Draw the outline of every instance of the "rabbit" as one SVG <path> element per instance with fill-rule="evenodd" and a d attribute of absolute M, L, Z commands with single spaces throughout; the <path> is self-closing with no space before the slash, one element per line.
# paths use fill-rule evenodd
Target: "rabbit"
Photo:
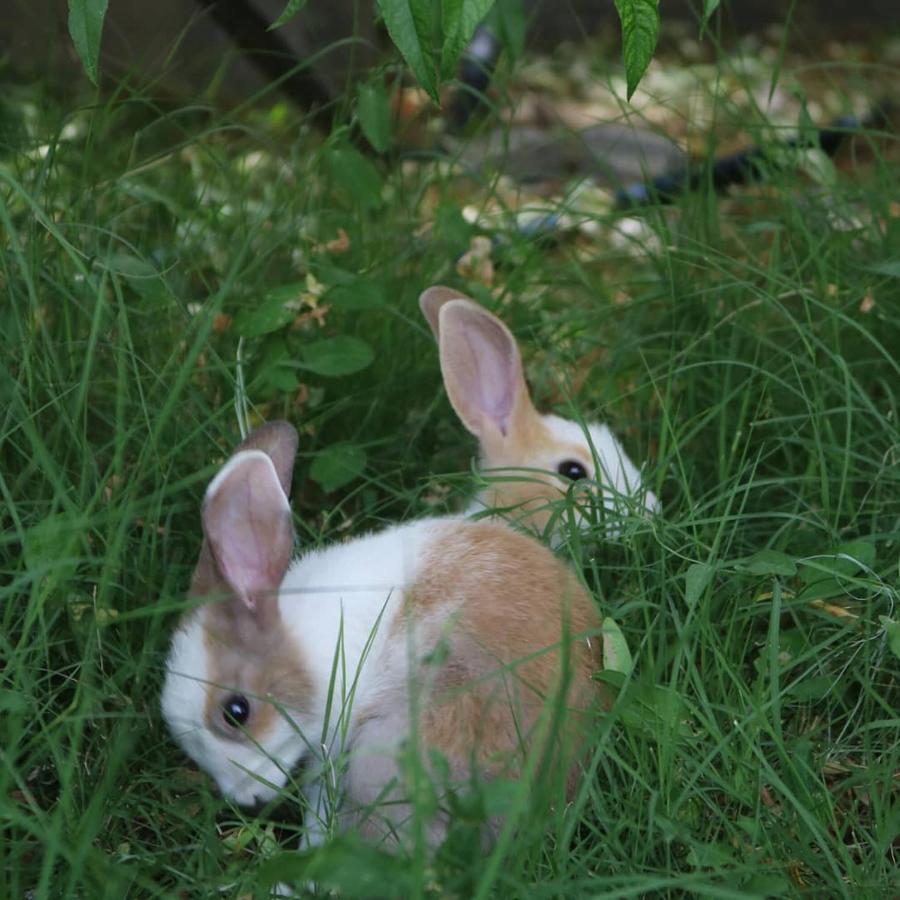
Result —
<path fill-rule="evenodd" d="M 440 364 L 448 397 L 463 424 L 480 441 L 480 470 L 484 473 L 507 474 L 497 478 L 470 503 L 465 512 L 470 515 L 486 509 L 500 510 L 519 523 L 543 534 L 553 515 L 552 500 L 559 499 L 571 483 L 585 481 L 602 501 L 604 509 L 613 512 L 636 500 L 647 512 L 660 512 L 660 502 L 642 483 L 640 474 L 606 424 L 582 425 L 555 415 L 537 413 L 525 382 L 518 344 L 504 322 L 452 287 L 433 286 L 421 293 L 419 304 L 439 346 Z M 605 534 L 612 539 L 620 533 L 610 522 Z M 580 526 L 586 528 L 589 522 L 579 513 Z"/>
<path fill-rule="evenodd" d="M 275 421 L 251 433 L 208 485 L 202 508 L 203 542 L 188 594 L 198 603 L 185 613 L 172 638 L 161 699 L 163 716 L 180 746 L 213 778 L 224 795 L 247 807 L 271 801 L 290 781 L 301 762 L 314 777 L 303 790 L 309 817 L 306 840 L 313 845 L 324 839 L 327 804 L 336 792 L 340 799 L 334 820 L 342 827 L 356 826 L 372 840 L 401 840 L 413 810 L 404 794 L 399 752 L 415 737 L 426 761 L 438 752 L 455 782 L 517 776 L 528 748 L 565 770 L 570 791 L 578 778 L 581 736 L 593 710 L 606 703 L 595 675 L 602 669 L 601 617 L 574 573 L 536 540 L 497 520 L 474 521 L 455 515 L 413 521 L 294 557 L 294 533 L 288 496 L 298 435 L 290 424 Z M 545 712 L 555 696 L 568 711 L 563 728 L 546 728 Z M 446 820 L 439 814 L 427 826 L 427 838 L 435 846 L 445 834 Z M 339 785 L 330 784 L 333 760 L 341 757 L 346 767 Z"/>

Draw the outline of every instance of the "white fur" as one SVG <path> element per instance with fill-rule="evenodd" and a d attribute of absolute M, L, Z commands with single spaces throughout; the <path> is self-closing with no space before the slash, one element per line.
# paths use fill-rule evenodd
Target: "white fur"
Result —
<path fill-rule="evenodd" d="M 200 764 L 215 780 L 223 794 L 243 805 L 269 801 L 287 781 L 287 774 L 299 759 L 296 746 L 298 737 L 293 727 L 285 720 L 279 720 L 267 740 L 264 754 L 252 744 L 224 739 L 209 730 L 204 719 L 207 686 L 210 682 L 209 662 L 204 643 L 201 613 L 193 616 L 176 631 L 171 646 L 162 698 L 162 711 L 173 735 L 188 755 Z"/>
<path fill-rule="evenodd" d="M 583 447 L 588 459 L 596 458 L 597 467 L 590 466 L 589 475 L 601 488 L 605 509 L 612 511 L 618 509 L 622 497 L 638 497 L 642 499 L 644 508 L 651 512 L 659 512 L 660 504 L 655 495 L 644 487 L 640 473 L 606 424 L 587 424 L 588 438 L 582 425 L 555 415 L 549 414 L 541 417 L 543 422 L 560 441 Z M 555 466 L 561 460 L 548 460 L 548 467 Z"/>
<path fill-rule="evenodd" d="M 560 449 L 565 445 L 578 447 L 581 452 L 577 461 L 585 464 L 588 475 L 608 512 L 622 514 L 637 500 L 650 513 L 659 513 L 661 506 L 656 496 L 644 486 L 641 475 L 609 428 L 603 424 L 580 424 L 552 414 L 540 416 L 553 437 L 553 441 L 530 449 L 528 458 L 520 463 L 525 472 L 517 473 L 513 470 L 499 470 L 496 474 L 502 477 L 504 471 L 515 477 L 527 476 L 527 470 L 532 469 L 555 474 L 559 464 L 570 458 L 572 454 Z M 466 515 L 474 515 L 488 508 L 489 491 L 485 491 L 473 499 L 465 510 Z M 606 537 L 613 538 L 618 536 L 619 528 L 607 526 Z M 579 521 L 586 526 L 588 521 L 579 513 Z M 565 490 L 566 482 L 560 477 L 560 488 Z"/>
<path fill-rule="evenodd" d="M 386 698 L 397 707 L 399 719 L 388 727 L 367 728 L 361 752 L 364 761 L 351 781 L 357 788 L 357 799 L 373 790 L 388 759 L 406 734 L 404 697 L 408 688 L 408 654 L 385 643 L 406 590 L 417 578 L 424 554 L 449 529 L 460 527 L 459 519 L 425 519 L 306 554 L 291 564 L 278 595 L 283 625 L 290 630 L 313 686 L 305 714 L 291 709 L 257 747 L 248 742 L 223 739 L 205 726 L 204 711 L 210 669 L 200 610 L 174 633 L 162 699 L 163 714 L 183 749 L 215 779 L 222 793 L 243 805 L 271 800 L 287 782 L 291 771 L 313 749 L 321 771 L 347 747 L 358 744 L 357 716 Z M 336 656 L 338 661 L 330 721 L 326 725 L 325 712 Z M 416 655 L 428 652 L 428 646 L 414 646 Z M 440 618 L 452 617 L 452 610 L 443 610 Z"/>

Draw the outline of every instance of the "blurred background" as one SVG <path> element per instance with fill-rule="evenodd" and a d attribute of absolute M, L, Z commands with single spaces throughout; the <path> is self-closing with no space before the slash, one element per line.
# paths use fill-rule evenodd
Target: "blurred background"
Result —
<path fill-rule="evenodd" d="M 312 1 L 288 23 L 275 31 L 265 30 L 285 9 L 285 0 L 160 0 L 128 3 L 115 0 L 109 4 L 102 44 L 101 69 L 110 76 L 129 75 L 140 84 L 177 97 L 212 94 L 222 103 L 235 103 L 250 96 L 268 81 L 266 57 L 283 51 L 309 62 L 317 86 L 336 97 L 351 79 L 381 59 L 389 44 L 385 31 L 375 24 L 374 3 L 355 0 Z M 757 0 L 722 4 L 716 26 L 724 40 L 790 20 L 793 39 L 801 39 L 812 45 L 832 38 L 864 42 L 887 34 L 900 23 L 900 5 L 894 0 L 817 0 L 792 4 L 779 0 Z M 40 77 L 65 86 L 84 77 L 73 48 L 67 30 L 67 5 L 59 0 L 6 0 L 0 48 L 7 71 L 28 78 Z M 560 43 L 607 38 L 617 54 L 620 30 L 613 0 L 538 0 L 506 6 L 523 6 L 527 22 L 523 39 L 530 49 L 546 52 Z M 668 0 L 660 8 L 665 33 L 678 32 L 678 22 L 689 26 L 693 35 L 702 3 Z M 900 57 L 900 44 L 892 52 Z"/>

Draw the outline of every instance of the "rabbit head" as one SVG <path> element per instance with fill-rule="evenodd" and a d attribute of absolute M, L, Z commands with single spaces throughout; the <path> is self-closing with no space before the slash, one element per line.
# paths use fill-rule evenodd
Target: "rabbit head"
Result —
<path fill-rule="evenodd" d="M 272 798 L 304 750 L 293 724 L 279 709 L 290 710 L 290 719 L 301 719 L 309 702 L 309 679 L 289 633 L 281 625 L 277 594 L 293 553 L 293 528 L 288 500 L 297 436 L 291 425 L 274 422 L 256 431 L 242 444 L 209 485 L 202 508 L 203 542 L 188 596 L 203 603 L 185 613 L 172 641 L 162 699 L 163 714 L 176 738 L 188 754 L 214 777 L 223 793 L 245 806 Z"/>
<path fill-rule="evenodd" d="M 552 515 L 551 501 L 560 498 L 573 482 L 583 482 L 606 510 L 616 510 L 623 502 L 636 501 L 649 512 L 659 510 L 658 499 L 643 486 L 640 474 L 606 424 L 580 424 L 552 414 L 540 414 L 534 407 L 525 381 L 518 344 L 506 325 L 483 307 L 454 289 L 435 285 L 420 295 L 420 307 L 437 340 L 444 383 L 452 406 L 467 429 L 478 438 L 480 445 L 480 470 L 491 478 L 490 486 L 477 497 L 468 512 L 489 508 L 503 511 L 516 520 L 543 532 Z"/>

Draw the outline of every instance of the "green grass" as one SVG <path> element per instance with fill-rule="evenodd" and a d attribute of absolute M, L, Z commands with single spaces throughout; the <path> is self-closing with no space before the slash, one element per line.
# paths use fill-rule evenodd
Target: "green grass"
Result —
<path fill-rule="evenodd" d="M 283 108 L 227 114 L 205 106 L 157 105 L 141 95 L 106 98 L 96 106 L 57 106 L 42 90 L 9 91 L 5 102 L 0 197 L 0 895 L 10 897 L 262 896 L 261 871 L 295 842 L 300 816 L 289 813 L 276 830 L 220 799 L 164 730 L 157 703 L 169 637 L 199 544 L 199 499 L 214 470 L 238 438 L 238 368 L 253 419 L 287 417 L 302 431 L 293 497 L 300 542 L 307 546 L 457 505 L 473 448 L 441 391 L 436 352 L 420 318 L 417 293 L 430 283 L 452 281 L 500 312 L 521 341 L 537 399 L 565 414 L 605 418 L 641 462 L 665 513 L 654 520 L 629 519 L 617 545 L 568 532 L 564 550 L 581 567 L 602 611 L 614 617 L 628 638 L 636 665 L 612 712 L 599 719 L 576 802 L 546 818 L 522 813 L 516 830 L 490 854 L 471 843 L 481 811 L 461 810 L 450 842 L 433 861 L 419 855 L 394 861 L 341 838 L 320 852 L 317 876 L 336 879 L 347 896 L 372 895 L 365 877 L 405 895 L 478 897 L 784 896 L 886 897 L 897 893 L 896 854 L 900 827 L 897 661 L 879 617 L 897 618 L 900 511 L 900 193 L 897 140 L 872 134 L 856 143 L 858 157 L 814 180 L 790 165 L 763 188 L 687 196 L 672 210 L 649 210 L 643 236 L 629 245 L 611 239 L 615 216 L 594 214 L 598 235 L 565 238 L 552 246 L 528 240 L 511 229 L 511 211 L 495 219 L 494 293 L 456 273 L 455 261 L 478 230 L 462 218 L 463 204 L 509 206 L 510 194 L 493 179 L 464 184 L 432 164 L 361 163 L 337 130 L 326 140 Z M 364 341 L 375 354 L 370 366 L 334 378 L 290 366 L 322 337 L 349 336 Z M 291 297 L 325 285 L 323 324 L 282 314 L 284 294 L 265 305 L 275 327 L 238 345 L 238 335 L 268 329 L 258 307 L 283 286 Z M 323 248 L 344 228 L 350 244 L 342 253 Z"/>

